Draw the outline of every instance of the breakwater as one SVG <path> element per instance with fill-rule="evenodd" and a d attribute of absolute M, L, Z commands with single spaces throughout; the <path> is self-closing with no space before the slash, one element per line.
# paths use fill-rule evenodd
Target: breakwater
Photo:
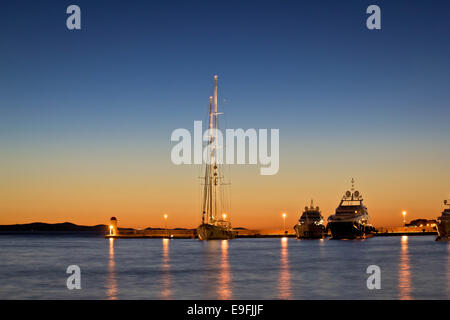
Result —
<path fill-rule="evenodd" d="M 156 229 L 134 230 L 127 229 L 125 230 L 118 230 L 117 234 L 110 234 L 106 235 L 106 238 L 167 238 L 182 239 L 197 238 L 196 229 L 183 229 L 179 228 L 177 229 Z M 375 236 L 389 236 L 418 235 L 416 236 L 425 235 L 436 235 L 437 233 L 435 227 L 424 226 L 426 227 L 379 227 L 374 235 Z M 292 230 L 283 231 L 282 229 L 252 229 L 236 228 L 237 234 L 237 238 L 268 238 L 291 237 L 295 237 L 295 232 Z"/>

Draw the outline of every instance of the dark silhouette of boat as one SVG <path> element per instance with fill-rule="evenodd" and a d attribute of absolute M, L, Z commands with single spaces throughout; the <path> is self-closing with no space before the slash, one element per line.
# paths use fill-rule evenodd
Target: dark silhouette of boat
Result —
<path fill-rule="evenodd" d="M 352 179 L 352 187 L 351 191 L 347 191 L 343 197 L 339 205 L 336 209 L 335 214 L 330 216 L 328 219 L 328 223 L 327 227 L 331 233 L 331 239 L 357 239 L 366 238 L 372 236 L 376 229 L 370 224 L 370 220 L 367 208 L 363 203 L 362 195 L 357 191 L 354 190 L 354 179 Z"/>

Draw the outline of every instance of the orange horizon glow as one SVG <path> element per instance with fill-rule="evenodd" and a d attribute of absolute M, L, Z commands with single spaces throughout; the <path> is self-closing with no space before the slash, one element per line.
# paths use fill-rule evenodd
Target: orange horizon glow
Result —
<path fill-rule="evenodd" d="M 100 164 L 94 156 L 84 159 L 74 157 L 52 160 L 47 158 L 30 160 L 26 157 L 16 164 L 15 170 L 5 171 L 0 188 L 0 225 L 21 224 L 36 222 L 55 223 L 70 222 L 80 225 L 108 225 L 112 216 L 117 217 L 119 227 L 142 229 L 149 227 L 163 227 L 166 219 L 162 219 L 161 212 L 170 212 L 171 228 L 196 228 L 201 222 L 202 186 L 198 179 L 200 166 L 175 166 L 169 161 L 155 161 L 151 164 L 132 155 L 124 160 L 118 155 L 109 160 L 105 159 Z M 389 159 L 382 171 L 383 165 L 360 164 L 355 175 L 342 172 L 340 162 L 318 163 L 320 167 L 313 170 L 312 164 L 304 163 L 300 166 L 292 160 L 282 159 L 279 174 L 272 176 L 260 176 L 258 166 L 234 166 L 231 171 L 230 201 L 231 205 L 225 216 L 232 226 L 252 229 L 280 229 L 280 211 L 286 213 L 286 228 L 291 230 L 312 198 L 316 199 L 326 223 L 328 217 L 333 214 L 346 190 L 351 189 L 350 178 L 356 176 L 356 189 L 361 192 L 373 224 L 377 227 L 402 226 L 398 214 L 408 208 L 407 216 L 409 221 L 420 218 L 436 219 L 443 210 L 442 200 L 447 198 L 450 193 L 450 172 L 431 169 L 426 174 L 411 165 L 401 167 L 394 166 L 395 159 Z"/>
<path fill-rule="evenodd" d="M 117 217 L 119 228 L 127 228 L 144 229 L 148 227 L 158 227 L 165 228 L 164 223 L 159 222 L 147 217 L 142 217 L 134 215 L 131 217 L 124 214 L 120 214 L 116 212 L 110 215 L 103 214 L 103 219 L 98 219 L 82 215 L 81 218 L 65 219 L 60 219 L 50 216 L 46 219 L 38 218 L 34 219 L 6 218 L 2 217 L 0 225 L 25 224 L 38 222 L 41 223 L 61 223 L 68 222 L 80 225 L 90 226 L 101 225 L 107 225 L 109 230 L 113 227 L 108 222 L 113 215 Z M 231 220 L 233 227 L 243 227 L 249 229 L 282 229 L 279 222 L 276 212 L 271 214 L 271 218 L 267 215 L 264 220 L 252 220 L 251 217 L 259 216 L 257 213 L 253 213 L 246 218 L 245 216 L 236 217 L 236 213 Z M 193 213 L 188 216 L 195 218 L 186 220 L 181 218 L 173 225 L 172 229 L 179 228 L 196 228 L 201 222 L 199 218 Z M 372 224 L 377 227 L 392 227 L 403 226 L 403 223 L 400 223 L 394 219 L 375 219 L 371 214 Z M 302 210 L 298 208 L 296 216 L 289 219 L 287 215 L 281 215 L 286 221 L 286 228 L 289 229 L 293 228 L 302 214 Z M 434 216 L 422 214 L 424 215 L 417 214 L 408 221 L 421 218 L 426 219 L 436 219 L 439 214 L 439 209 Z M 332 214 L 323 214 L 324 216 L 324 224 L 326 224 L 328 216 Z M 222 217 L 223 221 L 227 219 L 227 215 L 223 213 Z M 183 213 L 173 214 L 178 217 L 183 216 Z M 144 221 L 149 221 L 146 223 L 140 221 L 140 217 Z M 385 214 L 382 216 L 389 216 L 389 214 Z"/>
<path fill-rule="evenodd" d="M 164 227 L 164 222 L 169 217 L 164 214 L 164 221 L 160 221 L 160 214 L 147 214 L 144 210 L 106 207 L 91 209 L 99 214 L 89 214 L 88 210 L 84 209 L 77 215 L 74 211 L 80 207 L 67 209 L 68 214 L 58 214 L 65 210 L 44 213 L 36 208 L 32 214 L 18 213 L 7 216 L 3 214 L 0 218 L 0 225 L 17 224 L 24 224 L 36 222 L 51 223 L 57 223 L 70 222 L 79 225 L 86 225 L 91 226 L 103 224 L 109 226 L 109 221 L 112 216 L 118 217 L 118 227 L 129 227 L 139 229 L 150 227 Z M 280 229 L 279 214 L 277 209 L 263 208 L 261 204 L 255 205 L 253 209 L 242 204 L 233 206 L 236 208 L 228 220 L 232 223 L 233 227 L 243 227 L 249 229 Z M 181 204 L 174 204 L 172 216 L 172 228 L 196 228 L 201 222 L 201 214 L 195 212 L 192 205 L 190 212 L 186 213 Z M 376 226 L 390 227 L 403 225 L 394 217 L 396 209 L 382 208 L 374 210 L 367 204 L 372 223 Z M 418 209 L 409 215 L 409 221 L 420 218 L 429 219 L 436 219 L 442 211 L 440 205 L 434 204 L 433 210 Z M 300 204 L 296 209 L 293 205 L 289 210 L 296 213 L 289 216 L 283 213 L 282 218 L 286 220 L 286 228 L 291 229 L 297 222 L 305 205 Z M 333 203 L 330 201 L 320 207 L 326 224 L 328 216 L 334 213 Z M 221 215 L 224 220 L 228 218 L 227 214 Z"/>

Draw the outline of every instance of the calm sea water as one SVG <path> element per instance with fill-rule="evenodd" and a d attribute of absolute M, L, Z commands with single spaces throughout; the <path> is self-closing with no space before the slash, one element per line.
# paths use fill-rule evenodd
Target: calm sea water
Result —
<path fill-rule="evenodd" d="M 107 240 L 101 237 L 72 235 L 0 235 L 0 299 L 450 299 L 450 243 L 435 242 L 433 236 L 380 237 L 357 241 L 274 239 L 237 239 L 230 241 L 215 241 L 203 242 L 195 240 L 131 239 Z M 75 264 L 81 268 L 81 290 L 68 290 L 66 286 L 66 267 Z M 368 276 L 365 269 L 370 265 L 378 265 L 381 269 L 381 290 L 368 290 L 366 283 Z"/>

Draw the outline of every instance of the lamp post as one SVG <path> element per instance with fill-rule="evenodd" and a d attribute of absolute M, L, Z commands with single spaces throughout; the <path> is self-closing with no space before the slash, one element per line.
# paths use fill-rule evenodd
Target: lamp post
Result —
<path fill-rule="evenodd" d="M 164 214 L 165 228 L 167 235 L 168 237 L 167 223 L 168 215 L 166 214 Z"/>
<path fill-rule="evenodd" d="M 285 234 L 286 232 L 286 213 L 282 213 L 283 221 L 283 230 Z"/>
<path fill-rule="evenodd" d="M 403 224 L 405 228 L 406 226 L 406 216 L 407 212 L 405 211 L 402 212 L 403 218 Z"/>

